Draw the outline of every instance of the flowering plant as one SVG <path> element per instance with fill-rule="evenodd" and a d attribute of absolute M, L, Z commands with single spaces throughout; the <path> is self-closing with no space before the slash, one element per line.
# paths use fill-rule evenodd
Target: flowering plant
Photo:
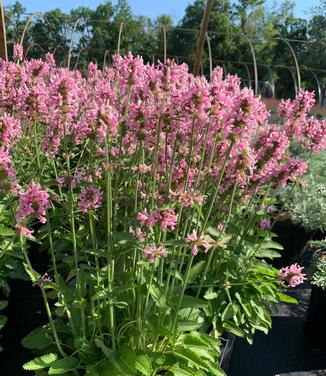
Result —
<path fill-rule="evenodd" d="M 239 77 L 233 76 L 222 77 L 222 69 L 216 67 L 209 82 L 203 77 L 193 77 L 186 66 L 169 61 L 165 64 L 147 65 L 130 54 L 126 57 L 114 56 L 112 67 L 100 71 L 91 63 L 85 78 L 78 72 L 56 67 L 52 55 L 47 55 L 45 60 L 24 61 L 19 64 L 2 62 L 0 74 L 2 140 L 0 153 L 2 196 L 13 214 L 12 225 L 18 233 L 26 271 L 41 291 L 50 323 L 25 337 L 23 344 L 43 355 L 26 364 L 23 368 L 44 374 L 103 375 L 221 375 L 222 371 L 217 367 L 219 335 L 226 329 L 251 340 L 256 330 L 268 331 L 270 325 L 269 306 L 287 297 L 279 292 L 278 272 L 265 259 L 278 256 L 279 245 L 272 240 L 268 209 L 274 200 L 271 188 L 296 180 L 306 169 L 305 162 L 291 156 L 286 149 L 294 136 L 307 148 L 318 151 L 324 143 L 326 123 L 313 120 L 306 115 L 313 102 L 311 93 L 303 92 L 292 102 L 283 102 L 279 110 L 284 119 L 284 128 L 268 124 L 268 110 L 250 88 L 241 89 Z M 43 247 L 49 250 L 51 267 L 45 276 L 31 264 L 28 247 L 32 241 L 41 242 Z"/>
<path fill-rule="evenodd" d="M 325 254 L 326 240 L 322 240 L 320 241 L 310 241 L 308 244 L 314 251 L 310 265 L 308 271 L 308 277 L 311 283 L 316 286 L 322 288 L 324 291 L 326 288 L 326 263 L 325 258 L 326 260 Z"/>

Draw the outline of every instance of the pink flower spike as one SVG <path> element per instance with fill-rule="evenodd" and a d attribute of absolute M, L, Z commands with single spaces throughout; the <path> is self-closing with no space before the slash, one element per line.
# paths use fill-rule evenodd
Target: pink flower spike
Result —
<path fill-rule="evenodd" d="M 188 235 L 185 239 L 186 243 L 187 242 L 193 243 L 192 251 L 193 255 L 197 255 L 198 253 L 198 247 L 202 247 L 206 250 L 205 251 L 206 254 L 211 247 L 211 243 L 209 238 L 205 237 L 204 233 L 203 235 L 202 233 L 199 238 L 198 238 L 196 230 L 193 230 L 191 234 Z"/>
<path fill-rule="evenodd" d="M 33 238 L 33 237 L 32 233 L 33 235 L 34 230 L 30 230 L 26 227 L 21 225 L 22 224 L 17 223 L 16 226 L 16 227 L 19 231 L 21 235 L 26 236 L 28 238 Z"/>
<path fill-rule="evenodd" d="M 78 206 L 79 209 L 86 213 L 90 210 L 94 210 L 98 209 L 101 205 L 103 199 L 101 189 L 92 187 L 82 188 L 79 198 L 80 200 Z"/>
<path fill-rule="evenodd" d="M 306 275 L 303 271 L 304 268 L 295 263 L 290 266 L 280 269 L 278 276 L 279 280 L 287 283 L 289 287 L 295 287 L 298 285 L 303 283 L 306 279 Z"/>
<path fill-rule="evenodd" d="M 271 227 L 271 221 L 268 219 L 263 219 L 260 223 L 260 225 L 259 223 L 260 228 L 265 229 L 270 229 Z"/>
<path fill-rule="evenodd" d="M 148 235 L 144 231 L 143 233 L 140 227 L 137 227 L 134 229 L 130 227 L 129 232 L 141 243 L 143 243 L 146 239 Z"/>
<path fill-rule="evenodd" d="M 41 190 L 41 186 L 33 181 L 28 187 L 26 193 L 20 193 L 19 206 L 16 216 L 18 219 L 23 218 L 27 221 L 30 218 L 36 218 L 42 223 L 46 223 L 46 211 L 50 206 L 50 197 L 46 190 Z"/>
<path fill-rule="evenodd" d="M 168 253 L 167 251 L 163 245 L 161 245 L 158 247 L 155 245 L 154 244 L 147 246 L 144 250 L 144 255 L 148 260 L 151 264 L 152 263 L 154 262 L 156 258 L 163 257 L 163 258 L 167 257 Z"/>
<path fill-rule="evenodd" d="M 15 60 L 22 61 L 23 59 L 23 48 L 21 44 L 16 43 L 15 45 L 14 43 L 13 52 L 13 59 Z"/>

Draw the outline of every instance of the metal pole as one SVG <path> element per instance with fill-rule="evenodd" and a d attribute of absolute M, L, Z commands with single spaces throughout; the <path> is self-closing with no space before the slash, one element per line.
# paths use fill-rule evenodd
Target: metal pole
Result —
<path fill-rule="evenodd" d="M 0 58 L 7 61 L 8 59 L 7 51 L 6 34 L 5 21 L 4 16 L 4 12 L 3 7 L 2 0 L 0 0 Z"/>
<path fill-rule="evenodd" d="M 204 47 L 205 40 L 208 26 L 210 14 L 211 12 L 213 0 L 207 0 L 206 6 L 203 18 L 202 20 L 200 34 L 197 42 L 196 55 L 195 62 L 193 70 L 193 74 L 196 76 L 199 74 L 200 70 L 201 60 Z"/>

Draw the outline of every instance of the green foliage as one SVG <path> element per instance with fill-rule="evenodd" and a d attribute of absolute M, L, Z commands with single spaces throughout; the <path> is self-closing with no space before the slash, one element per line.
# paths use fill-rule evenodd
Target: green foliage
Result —
<path fill-rule="evenodd" d="M 326 152 L 312 155 L 309 159 L 308 164 L 308 171 L 304 178 L 306 185 L 286 188 L 281 193 L 281 202 L 284 203 L 286 212 L 288 213 L 292 221 L 304 227 L 309 231 L 318 231 L 316 230 L 326 231 L 326 175 L 325 168 Z M 291 195 L 289 199 L 286 198 L 289 196 L 289 191 L 291 191 Z"/>
<path fill-rule="evenodd" d="M 325 290 L 326 290 L 326 259 L 325 255 L 326 245 L 326 240 L 318 242 L 314 242 L 313 246 L 316 247 L 316 251 L 315 251 L 307 274 L 309 279 L 312 284 L 317 286 Z"/>
<path fill-rule="evenodd" d="M 11 225 L 12 219 L 12 215 L 10 209 L 4 203 L 0 203 L 0 287 L 6 296 L 8 296 L 10 292 L 9 281 L 10 278 L 15 278 L 26 279 L 27 276 L 22 264 L 22 258 L 20 250 L 17 244 L 16 234 Z M 0 331 L 7 322 L 7 317 L 4 315 L 0 315 Z M 0 310 L 4 310 L 9 302 L 5 301 L 0 301 Z M 0 351 L 2 351 L 2 347 L 0 345 Z"/>

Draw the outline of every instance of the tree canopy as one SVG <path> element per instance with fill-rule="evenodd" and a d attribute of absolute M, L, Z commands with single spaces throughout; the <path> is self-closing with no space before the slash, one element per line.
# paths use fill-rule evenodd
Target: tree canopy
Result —
<path fill-rule="evenodd" d="M 252 42 L 259 70 L 260 89 L 267 82 L 277 83 L 277 97 L 294 96 L 294 87 L 293 82 L 296 78 L 294 56 L 288 44 L 292 47 L 301 68 L 302 86 L 317 91 L 316 77 L 323 86 L 326 75 L 324 71 L 326 31 L 326 0 L 321 0 L 320 5 L 312 9 L 309 18 L 296 17 L 294 11 L 294 2 L 286 0 L 279 6 L 268 7 L 265 0 L 240 0 L 233 4 L 230 0 L 214 0 L 208 30 L 213 61 L 213 65 L 223 65 L 225 72 L 236 73 L 242 77 L 244 84 L 253 84 L 253 57 L 248 39 Z M 71 68 L 85 69 L 90 60 L 95 61 L 101 66 L 108 64 L 112 55 L 118 51 L 123 54 L 130 52 L 144 56 L 145 61 L 164 60 L 164 31 L 166 36 L 167 56 L 192 65 L 195 53 L 196 42 L 206 2 L 205 0 L 194 0 L 186 9 L 183 17 L 176 25 L 168 14 L 162 14 L 153 20 L 147 17 L 134 15 L 127 0 L 120 0 L 116 3 L 105 1 L 93 10 L 88 7 L 80 7 L 73 9 L 67 14 L 57 8 L 45 13 L 42 17 L 34 17 L 25 35 L 23 44 L 28 57 L 39 57 L 48 51 L 54 53 L 56 60 L 63 65 L 67 65 L 70 43 L 73 47 L 71 53 Z M 28 17 L 26 10 L 18 0 L 13 4 L 5 8 L 6 16 L 7 38 L 10 42 L 9 51 L 13 42 L 19 42 Z M 209 74 L 208 44 L 206 43 L 201 71 L 205 74 Z"/>

